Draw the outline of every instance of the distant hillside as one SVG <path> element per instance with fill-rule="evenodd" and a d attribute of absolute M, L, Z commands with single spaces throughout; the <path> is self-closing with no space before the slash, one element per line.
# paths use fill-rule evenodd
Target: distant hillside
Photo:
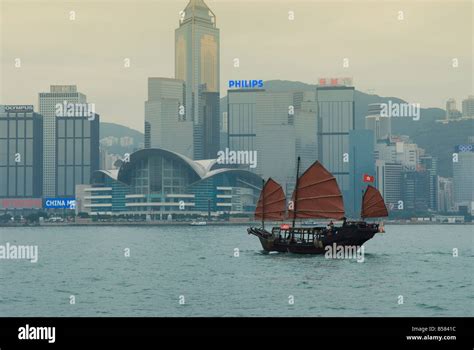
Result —
<path fill-rule="evenodd" d="M 143 147 L 144 137 L 143 133 L 133 129 L 117 124 L 113 123 L 101 122 L 100 127 L 100 139 L 102 140 L 108 137 L 115 137 L 119 139 L 123 137 L 129 137 L 133 138 L 133 144 L 129 146 L 123 146 L 119 144 L 109 145 L 105 145 L 102 143 L 101 147 L 106 149 L 109 153 L 116 154 L 122 154 L 136 150 Z"/>
<path fill-rule="evenodd" d="M 264 81 L 264 86 L 265 90 L 270 91 L 276 92 L 299 91 L 312 90 L 317 86 L 315 85 L 309 84 L 301 82 L 296 81 L 274 80 Z"/>
<path fill-rule="evenodd" d="M 117 124 L 113 123 L 101 122 L 100 127 L 100 138 L 104 138 L 110 136 L 120 137 L 127 136 L 132 137 L 138 141 L 143 142 L 143 133 L 133 129 Z"/>

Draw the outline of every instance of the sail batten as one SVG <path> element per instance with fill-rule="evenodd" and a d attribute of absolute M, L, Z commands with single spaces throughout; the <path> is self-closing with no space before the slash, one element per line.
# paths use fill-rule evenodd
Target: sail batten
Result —
<path fill-rule="evenodd" d="M 388 217 L 388 211 L 382 196 L 378 190 L 374 187 L 369 184 L 363 196 L 362 203 L 361 218 L 380 217 Z"/>
<path fill-rule="evenodd" d="M 333 179 L 329 178 L 331 179 L 326 179 L 319 181 L 308 184 L 304 186 L 299 186 L 299 189 L 303 189 L 308 187 L 320 184 L 331 181 Z"/>
<path fill-rule="evenodd" d="M 339 197 L 340 196 L 336 194 L 334 195 L 318 196 L 308 197 L 302 198 L 298 198 L 298 201 L 309 200 L 318 199 L 331 198 L 335 197 Z"/>
<path fill-rule="evenodd" d="M 298 179 L 297 186 L 294 190 L 292 200 L 294 209 L 289 209 L 289 218 L 322 218 L 341 219 L 345 216 L 343 198 L 336 180 L 334 176 L 317 161 L 307 169 Z"/>
<path fill-rule="evenodd" d="M 337 210 L 332 211 L 326 210 L 304 210 L 304 212 L 311 212 L 326 213 L 338 213 L 341 211 Z"/>
<path fill-rule="evenodd" d="M 265 204 L 266 206 L 270 206 L 274 204 L 278 204 L 280 201 L 281 200 L 276 200 L 274 201 L 265 201 Z M 265 212 L 269 211 L 270 210 L 266 209 Z"/>
<path fill-rule="evenodd" d="M 276 189 L 271 192 L 266 193 L 264 194 L 268 197 L 266 198 L 270 198 L 273 196 L 271 195 L 278 194 L 280 189 L 278 188 Z M 265 203 L 267 203 L 266 201 Z"/>
<path fill-rule="evenodd" d="M 264 185 L 261 192 L 260 197 L 257 204 L 255 212 L 255 218 L 265 220 L 283 220 L 285 215 L 285 207 L 286 199 L 282 187 L 276 182 L 270 178 Z"/>

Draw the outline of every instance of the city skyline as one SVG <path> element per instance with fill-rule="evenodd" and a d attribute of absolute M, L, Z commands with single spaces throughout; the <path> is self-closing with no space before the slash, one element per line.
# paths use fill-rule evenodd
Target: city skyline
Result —
<path fill-rule="evenodd" d="M 244 79 L 240 76 L 230 80 L 226 88 L 220 90 L 220 29 L 215 12 L 202 0 L 189 0 L 179 13 L 179 20 L 174 32 L 174 77 L 148 77 L 143 116 L 144 134 L 143 144 L 144 149 L 170 151 L 178 158 L 184 156 L 195 161 L 206 160 L 206 170 L 223 149 L 255 155 L 255 165 L 248 170 L 264 179 L 272 177 L 286 188 L 287 195 L 293 190 L 295 161 L 305 169 L 311 166 L 315 159 L 321 161 L 334 176 L 344 196 L 368 178 L 378 186 L 392 209 L 399 202 L 408 199 L 412 210 L 426 208 L 415 203 L 414 185 L 409 188 L 403 187 L 400 182 L 403 176 L 412 183 L 430 187 L 429 196 L 431 210 L 436 210 L 438 161 L 405 134 L 391 134 L 391 117 L 409 117 L 416 121 L 420 119 L 420 102 L 368 104 L 365 127 L 375 132 L 364 135 L 356 125 L 356 106 L 355 89 L 352 77 L 334 76 L 319 77 L 313 88 L 301 86 L 296 91 L 285 87 L 279 91 L 266 90 L 264 79 Z M 99 167 L 99 156 L 104 164 L 115 168 L 114 154 L 108 154 L 107 147 L 99 147 L 99 121 L 95 120 L 94 129 L 85 119 L 93 120 L 80 113 L 77 120 L 70 121 L 64 111 L 71 102 L 80 105 L 91 105 L 95 116 L 97 102 L 76 85 L 50 85 L 50 92 L 39 92 L 39 112 L 43 119 L 43 196 L 74 196 L 74 186 L 87 184 Z M 149 199 L 154 203 L 155 190 L 166 185 L 160 182 L 164 175 L 156 176 L 154 168 L 165 164 L 163 159 L 151 157 L 149 161 L 138 163 L 137 180 L 131 186 L 141 195 L 149 191 L 154 192 Z M 451 98 L 446 101 L 446 114 L 443 123 L 472 119 L 473 100 L 462 100 L 462 114 L 458 109 L 461 105 Z M 164 194 L 183 195 L 182 170 L 176 167 L 176 186 Z M 227 106 L 219 106 L 220 91 L 227 93 Z M 124 69 L 132 69 L 132 59 L 128 57 L 124 59 Z M 351 58 L 345 57 L 342 62 L 344 69 L 349 70 Z M 233 68 L 240 71 L 240 58 L 233 58 Z M 15 69 L 23 69 L 21 58 L 15 58 Z M 69 21 L 77 21 L 75 10 L 69 12 Z M 381 133 L 379 117 L 385 118 L 385 130 Z M 18 146 L 16 140 L 9 148 L 10 157 Z M 398 11 L 398 21 L 405 21 L 405 11 Z M 295 11 L 288 11 L 288 21 L 294 22 Z M 355 193 L 347 210 L 354 211 Z M 457 57 L 452 63 L 452 70 L 459 69 Z M 135 148 L 132 154 L 151 155 Z M 3 142 L 15 134 L 11 129 Z M 122 162 L 128 163 L 129 157 L 126 152 Z M 427 155 L 424 166 L 420 157 Z M 16 109 L 15 105 L 9 105 L 8 110 Z M 96 204 L 103 204 L 100 195 Z M 257 152 L 261 161 L 257 166 Z M 82 122 L 86 122 L 87 128 L 83 128 Z M 436 154 L 444 159 L 445 154 Z M 113 174 L 111 181 L 117 180 Z M 270 70 L 276 69 L 268 64 Z M 154 179 L 145 179 L 149 175 Z"/>
<path fill-rule="evenodd" d="M 221 96 L 227 95 L 227 80 L 236 79 L 291 80 L 314 84 L 323 76 L 352 76 L 358 90 L 384 96 L 395 96 L 428 107 L 444 108 L 447 99 L 454 96 L 460 109 L 462 100 L 472 93 L 472 54 L 469 47 L 472 36 L 470 17 L 473 11 L 471 2 L 412 4 L 405 2 L 376 4 L 358 1 L 354 3 L 298 2 L 278 2 L 270 7 L 266 1 L 251 2 L 205 1 L 217 16 L 217 24 L 220 30 L 221 68 L 220 90 Z M 4 104 L 33 104 L 38 112 L 38 93 L 47 89 L 49 85 L 74 84 L 95 103 L 103 121 L 117 123 L 143 131 L 143 123 L 136 123 L 137 118 L 143 118 L 148 77 L 174 77 L 174 31 L 179 23 L 179 14 L 189 1 L 140 1 L 133 15 L 128 10 L 137 3 L 119 3 L 110 8 L 107 1 L 67 4 L 55 1 L 23 2 L 2 1 L 2 81 L 0 93 L 0 102 Z M 30 26 L 18 27 L 10 24 L 10 20 L 18 18 L 19 13 Z M 136 27 L 120 30 L 125 21 L 137 20 Z M 239 16 L 245 16 L 247 27 L 239 26 Z M 234 68 L 234 58 L 239 58 L 240 67 Z M 21 58 L 21 67 L 15 68 L 16 58 Z M 130 59 L 130 68 L 124 68 L 126 58 Z M 70 20 L 70 11 L 75 11 L 75 20 Z M 348 59 L 349 67 L 343 68 L 344 58 Z M 33 24 L 39 19 L 43 20 L 40 27 Z M 106 6 L 108 16 L 100 16 Z M 263 29 L 258 21 L 265 17 Z M 338 12 L 343 4 L 347 12 Z M 440 31 L 438 22 L 442 20 L 444 25 Z M 454 57 L 459 67 L 452 67 Z M 293 11 L 294 19 L 290 20 L 289 11 Z M 403 21 L 397 18 L 403 10 Z M 257 21 L 249 21 L 248 17 L 256 17 Z M 75 45 L 66 45 L 72 38 Z M 433 84 L 441 85 L 438 89 Z"/>

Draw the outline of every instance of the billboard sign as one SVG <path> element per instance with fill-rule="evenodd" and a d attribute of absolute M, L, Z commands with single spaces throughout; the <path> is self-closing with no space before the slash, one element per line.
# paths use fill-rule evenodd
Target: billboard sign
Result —
<path fill-rule="evenodd" d="M 229 89 L 233 89 L 237 88 L 239 89 L 252 88 L 252 89 L 259 88 L 263 88 L 264 84 L 263 80 L 230 80 L 229 79 L 228 84 Z"/>
<path fill-rule="evenodd" d="M 75 198 L 45 198 L 44 203 L 44 208 L 47 209 L 75 209 L 76 207 L 76 202 Z"/>
<path fill-rule="evenodd" d="M 7 112 L 33 112 L 33 105 L 5 105 L 4 107 L 4 111 Z"/>

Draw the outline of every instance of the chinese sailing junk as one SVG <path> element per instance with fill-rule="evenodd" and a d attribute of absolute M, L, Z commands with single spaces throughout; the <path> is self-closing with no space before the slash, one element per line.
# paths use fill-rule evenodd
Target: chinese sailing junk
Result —
<path fill-rule="evenodd" d="M 361 221 L 346 221 L 342 196 L 335 177 L 317 161 L 306 170 L 301 177 L 297 177 L 296 187 L 289 205 L 288 219 L 292 219 L 292 225 L 283 224 L 279 227 L 273 227 L 270 233 L 264 226 L 265 221 L 284 221 L 286 212 L 285 195 L 281 186 L 271 178 L 263 186 L 255 213 L 255 217 L 262 220 L 262 228 L 250 227 L 247 232 L 258 237 L 265 251 L 288 252 L 306 254 L 324 254 L 326 246 L 360 246 L 379 232 L 383 232 L 383 225 Z M 369 185 L 363 196 L 361 218 L 386 217 L 388 213 L 383 198 L 377 189 Z M 326 227 L 295 227 L 295 219 L 312 219 L 310 218 L 344 220 L 342 226 L 336 227 L 332 222 Z M 298 157 L 298 169 L 300 161 Z"/>

